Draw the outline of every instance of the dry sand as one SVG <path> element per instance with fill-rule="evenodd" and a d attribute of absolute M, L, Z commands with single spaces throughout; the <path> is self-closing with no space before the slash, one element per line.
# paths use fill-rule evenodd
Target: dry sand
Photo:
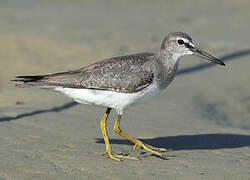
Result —
<path fill-rule="evenodd" d="M 0 121 L 0 180 L 15 179 L 159 179 L 233 179 L 250 179 L 250 59 L 249 34 L 250 4 L 249 0 L 205 1 L 174 1 L 128 0 L 124 1 L 60 0 L 0 0 Z M 158 49 L 162 39 L 169 31 L 187 31 L 201 47 L 216 56 L 222 58 L 227 65 L 226 67 L 214 66 L 208 62 L 195 57 L 182 58 L 178 76 L 168 89 L 152 100 L 128 110 L 122 120 L 122 128 L 132 135 L 154 145 L 174 150 L 166 153 L 167 160 L 160 159 L 141 150 L 131 152 L 132 144 L 114 134 L 111 129 L 116 115 L 112 114 L 108 122 L 111 141 L 114 151 L 140 157 L 141 161 L 131 161 L 115 162 L 101 155 L 105 149 L 99 127 L 99 121 L 106 108 L 78 105 L 63 95 L 43 90 L 17 89 L 9 80 L 18 75 L 48 73 L 70 69 L 76 69 L 107 57 Z"/>

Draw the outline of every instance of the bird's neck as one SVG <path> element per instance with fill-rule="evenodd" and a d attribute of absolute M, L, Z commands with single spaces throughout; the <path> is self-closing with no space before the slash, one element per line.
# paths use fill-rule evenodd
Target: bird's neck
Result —
<path fill-rule="evenodd" d="M 155 77 L 159 79 L 159 88 L 163 90 L 164 89 L 172 82 L 176 75 L 177 69 L 178 69 L 178 65 L 179 57 L 177 56 L 173 56 L 173 54 L 167 53 L 168 54 L 160 52 L 158 54 L 158 58 L 161 63 L 161 65 L 164 67 L 161 69 L 161 73 L 160 71 L 159 76 Z"/>
<path fill-rule="evenodd" d="M 161 60 L 163 64 L 166 68 L 167 69 L 174 69 L 178 67 L 179 61 L 179 60 L 182 55 L 178 53 L 172 53 L 168 51 L 164 50 L 164 51 L 161 50 L 158 55 L 160 60 Z"/>

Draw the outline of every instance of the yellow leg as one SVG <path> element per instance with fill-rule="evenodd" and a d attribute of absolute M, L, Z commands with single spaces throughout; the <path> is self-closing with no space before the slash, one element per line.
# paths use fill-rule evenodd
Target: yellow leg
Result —
<path fill-rule="evenodd" d="M 141 141 L 135 138 L 130 136 L 124 132 L 120 129 L 120 125 L 121 115 L 118 115 L 118 118 L 115 123 L 114 128 L 115 133 L 116 133 L 121 136 L 128 139 L 129 140 L 135 144 L 133 148 L 134 151 L 137 148 L 135 147 L 139 147 L 156 155 L 162 157 L 162 154 L 159 152 L 164 152 L 168 151 L 164 148 L 157 148 L 147 144 L 145 144 Z"/>
<path fill-rule="evenodd" d="M 106 112 L 103 117 L 100 123 L 101 129 L 105 143 L 106 147 L 106 152 L 103 154 L 108 154 L 108 156 L 112 159 L 113 159 L 117 161 L 121 161 L 121 159 L 125 159 L 138 160 L 138 158 L 134 157 L 119 155 L 114 154 L 112 151 L 112 150 L 109 140 L 107 132 L 106 123 L 106 121 L 110 113 L 111 109 L 112 108 L 107 108 Z"/>

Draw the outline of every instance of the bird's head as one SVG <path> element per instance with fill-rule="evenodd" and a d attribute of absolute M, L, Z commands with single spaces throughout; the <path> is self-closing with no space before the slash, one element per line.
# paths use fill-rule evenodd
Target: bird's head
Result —
<path fill-rule="evenodd" d="M 201 57 L 201 58 L 209 60 L 220 65 L 226 66 L 225 65 L 222 61 L 221 61 L 213 56 L 204 51 L 199 48 L 192 42 L 192 38 L 187 34 L 182 32 L 174 32 L 176 33 L 171 33 L 163 40 L 161 48 L 161 51 L 165 51 L 172 56 L 175 56 L 176 58 L 177 59 L 183 56 L 188 55 L 195 55 Z"/>

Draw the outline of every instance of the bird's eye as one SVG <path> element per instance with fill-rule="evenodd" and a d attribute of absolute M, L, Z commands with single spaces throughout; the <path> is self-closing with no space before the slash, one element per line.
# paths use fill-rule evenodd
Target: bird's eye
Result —
<path fill-rule="evenodd" d="M 184 43 L 185 42 L 181 39 L 180 39 L 176 42 L 180 45 L 183 45 Z"/>

